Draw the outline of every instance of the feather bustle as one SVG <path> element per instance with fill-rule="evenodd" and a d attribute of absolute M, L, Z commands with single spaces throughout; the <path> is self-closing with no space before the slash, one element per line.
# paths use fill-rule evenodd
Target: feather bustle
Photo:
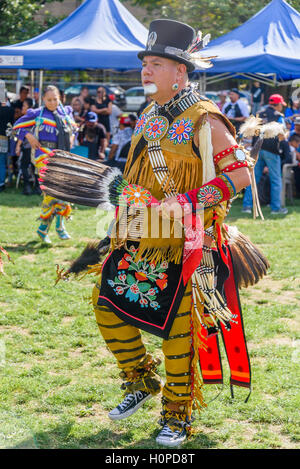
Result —
<path fill-rule="evenodd" d="M 229 238 L 229 244 L 232 256 L 233 263 L 235 271 L 238 288 L 246 287 L 254 285 L 267 274 L 267 271 L 270 266 L 268 260 L 258 247 L 253 244 L 248 237 L 239 232 L 235 232 L 231 238 L 230 235 L 230 226 L 228 230 Z"/>

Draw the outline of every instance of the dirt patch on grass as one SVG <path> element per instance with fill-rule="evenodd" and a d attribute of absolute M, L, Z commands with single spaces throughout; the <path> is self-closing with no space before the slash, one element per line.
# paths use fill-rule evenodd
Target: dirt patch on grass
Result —
<path fill-rule="evenodd" d="M 35 254 L 28 254 L 20 256 L 20 259 L 23 259 L 28 261 L 29 262 L 35 262 L 35 261 L 37 257 Z"/>
<path fill-rule="evenodd" d="M 0 326 L 0 333 L 3 332 L 13 332 L 22 335 L 26 336 L 30 336 L 30 332 L 26 329 L 22 328 L 18 326 Z"/>
<path fill-rule="evenodd" d="M 67 324 L 71 323 L 74 319 L 74 317 L 72 316 L 66 316 L 62 318 L 62 324 Z"/>
<path fill-rule="evenodd" d="M 294 342 L 293 339 L 285 336 L 274 336 L 276 337 L 261 339 L 258 343 L 248 342 L 249 351 L 258 349 L 265 346 L 275 345 L 276 346 L 287 346 L 292 347 Z"/>
<path fill-rule="evenodd" d="M 243 302 L 248 303 L 267 303 L 292 304 L 296 304 L 300 309 L 300 303 L 298 298 L 300 286 L 300 279 L 292 280 L 294 281 L 289 283 L 289 280 L 275 280 L 268 276 L 266 276 L 256 285 L 247 288 L 242 290 L 242 294 Z"/>
<path fill-rule="evenodd" d="M 279 440 L 282 445 L 282 448 L 287 449 L 299 449 L 299 443 L 294 442 L 290 440 L 287 436 L 282 433 L 282 428 L 279 426 L 273 425 L 269 425 L 268 429 L 269 429 L 270 432 L 277 435 Z"/>

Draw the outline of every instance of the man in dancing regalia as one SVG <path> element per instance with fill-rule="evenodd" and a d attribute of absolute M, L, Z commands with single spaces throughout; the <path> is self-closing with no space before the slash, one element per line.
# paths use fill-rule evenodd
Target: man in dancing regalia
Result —
<path fill-rule="evenodd" d="M 151 22 L 146 49 L 137 54 L 142 61 L 142 81 L 145 91 L 153 99 L 137 120 L 123 177 L 125 181 L 122 196 L 128 206 L 118 205 L 109 243 L 109 252 L 101 268 L 101 276 L 93 291 L 93 301 L 98 327 L 120 370 L 124 394 L 116 408 L 108 413 L 112 420 L 128 418 L 149 399 L 158 394 L 162 396 L 161 429 L 156 440 L 159 444 L 177 447 L 190 435 L 193 418 L 191 411 L 205 407 L 202 392 L 203 383 L 223 383 L 222 367 L 219 349 L 219 336 L 223 340 L 230 369 L 230 384 L 251 388 L 251 374 L 237 288 L 255 283 L 265 274 L 268 263 L 258 249 L 243 235 L 224 223 L 232 201 L 236 194 L 249 184 L 253 161 L 236 140 L 234 127 L 212 102 L 202 96 L 189 84 L 188 75 L 196 67 L 209 67 L 209 60 L 202 57 L 200 51 L 206 45 L 208 38 L 195 33 L 194 29 L 183 23 L 164 19 Z M 162 383 L 157 370 L 160 361 L 148 353 L 142 339 L 141 329 L 162 338 L 162 350 L 165 362 L 166 380 Z M 96 185 L 92 185 L 87 195 L 96 194 Z"/>

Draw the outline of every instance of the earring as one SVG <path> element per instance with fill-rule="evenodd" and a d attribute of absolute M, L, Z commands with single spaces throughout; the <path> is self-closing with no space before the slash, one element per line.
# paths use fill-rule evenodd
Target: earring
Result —
<path fill-rule="evenodd" d="M 175 91 L 177 91 L 179 87 L 180 86 L 176 83 L 175 82 L 172 86 L 172 90 Z"/>

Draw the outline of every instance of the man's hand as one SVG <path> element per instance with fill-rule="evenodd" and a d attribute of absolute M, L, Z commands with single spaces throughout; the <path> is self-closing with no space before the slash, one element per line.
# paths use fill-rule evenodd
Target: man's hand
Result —
<path fill-rule="evenodd" d="M 163 200 L 160 204 L 160 205 L 156 207 L 157 212 L 163 217 L 170 218 L 178 219 L 182 219 L 184 212 L 183 207 L 178 203 L 177 198 L 174 196 Z"/>

